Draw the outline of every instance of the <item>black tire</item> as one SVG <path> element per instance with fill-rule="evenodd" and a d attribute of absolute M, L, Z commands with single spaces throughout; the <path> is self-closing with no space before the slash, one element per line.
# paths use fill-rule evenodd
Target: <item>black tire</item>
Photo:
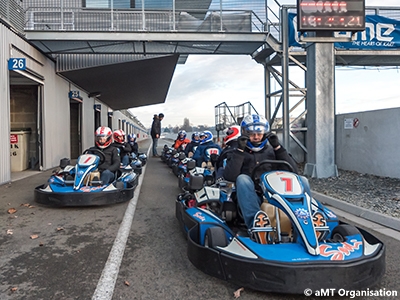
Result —
<path fill-rule="evenodd" d="M 359 234 L 360 233 L 358 229 L 355 226 L 347 224 L 340 224 L 334 228 L 332 232 L 331 239 L 335 242 L 344 242 L 348 239 L 347 237 L 352 235 Z"/>
<path fill-rule="evenodd" d="M 205 239 L 204 244 L 205 242 L 205 247 L 213 248 L 220 247 L 226 247 L 228 244 L 224 229 L 220 227 L 211 227 L 209 228 L 208 228 L 205 235 Z"/>

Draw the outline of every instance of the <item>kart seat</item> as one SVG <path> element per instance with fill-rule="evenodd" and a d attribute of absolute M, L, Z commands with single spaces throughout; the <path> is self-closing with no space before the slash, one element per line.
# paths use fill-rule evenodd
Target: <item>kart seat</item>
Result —
<path fill-rule="evenodd" d="M 98 171 L 93 171 L 86 176 L 84 180 L 84 184 L 87 186 L 96 186 L 101 185 L 101 183 L 99 179 L 100 177 L 100 172 Z"/>
<path fill-rule="evenodd" d="M 291 238 L 292 232 L 292 225 L 290 220 L 288 216 L 280 209 L 278 209 L 278 211 L 280 222 L 280 228 L 281 233 L 287 233 Z M 261 210 L 265 212 L 268 216 L 271 222 L 272 227 L 276 227 L 276 213 L 275 206 L 274 206 L 266 201 L 264 201 L 261 205 Z"/>

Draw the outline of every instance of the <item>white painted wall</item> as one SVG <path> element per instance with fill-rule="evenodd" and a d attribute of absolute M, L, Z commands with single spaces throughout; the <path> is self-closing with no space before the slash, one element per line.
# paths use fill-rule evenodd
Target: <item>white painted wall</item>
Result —
<path fill-rule="evenodd" d="M 69 91 L 76 90 L 80 92 L 80 96 L 83 98 L 82 111 L 82 149 L 84 150 L 94 145 L 94 107 L 95 101 L 102 105 L 101 122 L 104 127 L 108 125 L 108 114 L 109 107 L 95 99 L 88 97 L 87 91 L 83 91 L 55 73 L 55 63 L 0 23 L 0 139 L 4 141 L 10 141 L 10 90 L 9 73 L 7 63 L 10 58 L 26 58 L 28 69 L 39 75 L 42 79 L 38 78 L 24 71 L 19 72 L 23 75 L 27 76 L 39 83 L 43 86 L 43 125 L 42 123 L 43 171 L 58 166 L 60 159 L 64 157 L 70 157 L 70 109 Z M 11 170 L 10 147 L 9 142 L 5 143 L 0 143 L 0 185 L 11 181 Z M 122 117 L 133 124 L 135 122 L 127 116 Z M 140 139 L 145 138 L 141 134 Z M 118 115 L 121 112 L 114 112 Z"/>
<path fill-rule="evenodd" d="M 359 172 L 396 178 L 400 178 L 400 157 L 399 153 L 400 145 L 400 108 L 387 109 L 363 112 L 336 115 L 336 164 L 339 169 L 352 170 Z M 356 127 L 354 125 L 355 118 L 359 121 Z M 347 125 L 348 129 L 345 128 L 345 119 Z"/>

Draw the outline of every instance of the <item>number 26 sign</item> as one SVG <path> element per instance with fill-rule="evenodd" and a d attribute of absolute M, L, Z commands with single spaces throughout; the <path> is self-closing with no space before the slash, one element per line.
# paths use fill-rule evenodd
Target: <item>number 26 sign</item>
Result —
<path fill-rule="evenodd" d="M 11 70 L 26 70 L 26 59 L 24 58 L 10 58 L 8 62 L 8 69 Z"/>

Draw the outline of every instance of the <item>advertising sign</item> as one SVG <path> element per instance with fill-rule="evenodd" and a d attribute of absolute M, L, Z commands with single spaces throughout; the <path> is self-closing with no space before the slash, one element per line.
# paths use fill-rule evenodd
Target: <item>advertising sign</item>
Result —
<path fill-rule="evenodd" d="M 367 15 L 366 18 L 365 30 L 361 32 L 357 32 L 355 35 L 355 40 L 347 42 L 334 43 L 334 47 L 342 49 L 378 50 L 400 49 L 400 21 L 398 20 L 388 18 L 377 15 Z M 289 23 L 289 46 L 300 47 L 306 44 L 299 41 L 300 34 L 297 30 L 297 15 L 293 13 L 288 13 Z M 351 37 L 351 33 L 347 32 L 338 32 L 333 33 L 335 37 Z"/>

